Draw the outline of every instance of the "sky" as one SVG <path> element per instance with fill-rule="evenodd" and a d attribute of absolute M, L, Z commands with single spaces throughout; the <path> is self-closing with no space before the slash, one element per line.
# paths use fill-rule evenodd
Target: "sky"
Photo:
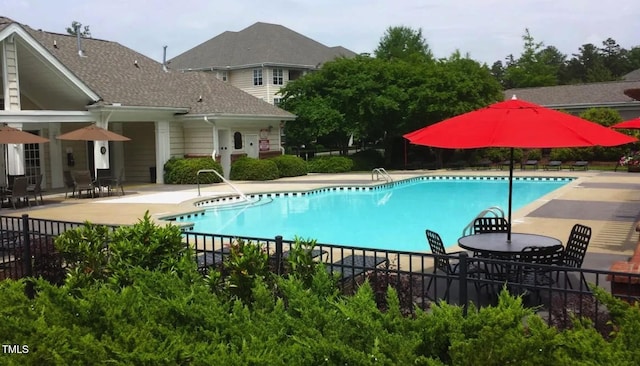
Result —
<path fill-rule="evenodd" d="M 191 0 L 0 0 L 0 15 L 44 31 L 62 33 L 75 21 L 89 26 L 93 38 L 115 41 L 160 62 L 163 57 L 163 46 L 167 46 L 167 60 L 172 58 L 226 31 L 239 31 L 257 22 L 279 24 L 328 46 L 342 46 L 357 53 L 372 53 L 389 27 L 404 26 L 421 31 L 436 58 L 448 57 L 457 50 L 473 59 L 490 65 L 512 54 L 517 58 L 523 50 L 523 36 L 527 28 L 536 42 L 555 47 L 568 56 L 577 53 L 583 44 L 591 43 L 599 47 L 606 38 L 612 38 L 622 47 L 628 49 L 640 45 L 640 0 L 618 0 L 607 2 L 600 0 L 390 0 L 269 0 L 233 0 L 227 1 Z"/>

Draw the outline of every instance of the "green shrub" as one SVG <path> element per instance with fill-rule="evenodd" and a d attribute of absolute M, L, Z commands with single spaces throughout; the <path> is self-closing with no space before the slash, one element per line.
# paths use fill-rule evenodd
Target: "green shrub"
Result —
<path fill-rule="evenodd" d="M 303 176 L 308 173 L 307 169 L 307 165 L 305 161 L 301 158 L 296 156 L 290 155 L 282 155 L 270 159 L 277 165 L 280 177 L 288 177 Z"/>
<path fill-rule="evenodd" d="M 376 168 L 383 167 L 384 165 L 384 157 L 378 150 L 372 149 L 364 150 L 355 153 L 350 156 L 353 162 L 352 171 L 370 171 Z"/>
<path fill-rule="evenodd" d="M 231 166 L 230 177 L 231 180 L 241 180 L 260 181 L 278 179 L 280 175 L 278 167 L 274 161 L 270 159 L 258 159 L 246 157 L 242 157 L 235 161 Z"/>
<path fill-rule="evenodd" d="M 199 183 L 218 183 L 222 181 L 218 176 L 213 173 L 204 173 L 197 176 L 197 171 L 204 169 L 215 169 L 219 174 L 223 174 L 222 166 L 217 162 L 210 158 L 177 158 L 173 157 L 166 162 L 164 166 L 164 180 L 166 184 L 196 184 L 199 179 Z"/>
<path fill-rule="evenodd" d="M 142 220 L 131 226 L 121 226 L 114 233 L 106 226 L 92 224 L 88 222 L 80 228 L 65 231 L 56 238 L 55 245 L 67 264 L 68 274 L 66 285 L 72 288 L 81 288 L 97 282 L 103 282 L 109 280 L 118 287 L 133 283 L 131 270 L 141 268 L 147 270 L 174 272 L 184 277 L 198 276 L 192 252 L 182 241 L 180 227 L 173 225 L 159 226 L 152 221 L 147 210 Z"/>
<path fill-rule="evenodd" d="M 352 171 L 351 170 L 353 166 L 353 161 L 347 157 L 335 156 L 323 156 L 321 157 L 317 157 L 307 162 L 308 166 L 309 172 L 320 173 L 340 173 Z"/>

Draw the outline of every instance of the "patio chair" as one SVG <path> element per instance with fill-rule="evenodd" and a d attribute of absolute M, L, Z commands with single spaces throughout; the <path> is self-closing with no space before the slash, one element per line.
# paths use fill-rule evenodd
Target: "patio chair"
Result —
<path fill-rule="evenodd" d="M 119 173 L 118 177 L 114 179 L 110 179 L 107 186 L 108 191 L 108 195 L 110 195 L 111 191 L 116 191 L 120 189 L 122 195 L 125 195 L 124 188 L 123 189 L 124 175 L 124 168 L 122 168 Z"/>
<path fill-rule="evenodd" d="M 540 292 L 544 287 L 548 287 L 555 283 L 552 274 L 553 270 L 550 266 L 557 263 L 561 259 L 564 254 L 564 248 L 561 244 L 549 247 L 533 246 L 528 246 L 523 249 L 515 261 L 523 263 L 512 267 L 515 271 L 515 276 L 508 276 L 510 282 L 514 282 L 521 294 L 525 293 L 535 292 L 539 300 L 540 298 Z M 550 267 L 539 266 L 537 265 L 545 265 Z"/>
<path fill-rule="evenodd" d="M 552 160 L 545 164 L 544 166 L 544 170 L 561 170 L 562 168 L 562 161 L 556 160 Z"/>
<path fill-rule="evenodd" d="M 28 179 L 24 176 L 14 178 L 13 186 L 11 192 L 7 196 L 8 200 L 12 203 L 14 209 L 16 209 L 16 202 L 23 198 L 25 200 L 30 208 L 30 204 L 28 188 Z"/>
<path fill-rule="evenodd" d="M 69 191 L 71 190 L 72 194 L 72 198 L 73 197 L 75 196 L 76 186 L 71 171 L 65 170 L 67 171 L 63 171 L 63 176 L 64 184 L 66 189 L 65 194 L 65 198 L 66 200 Z"/>
<path fill-rule="evenodd" d="M 40 198 L 40 204 L 43 204 L 43 200 L 41 187 L 43 179 L 43 174 L 39 174 L 36 179 L 36 183 L 32 185 L 29 185 L 27 189 L 29 193 L 33 195 L 34 199 L 37 205 L 38 203 L 38 195 Z"/>
<path fill-rule="evenodd" d="M 507 220 L 502 217 L 478 217 L 474 220 L 473 227 L 473 234 L 490 233 L 494 233 L 496 232 L 500 233 L 504 233 L 508 232 L 509 225 Z"/>
<path fill-rule="evenodd" d="M 87 191 L 87 195 L 91 194 L 91 198 L 95 197 L 95 190 L 96 188 L 90 173 L 87 169 L 82 171 L 73 171 L 72 174 L 75 185 L 75 189 L 79 195 L 78 197 L 81 197 L 83 191 Z"/>
<path fill-rule="evenodd" d="M 427 292 L 429 291 L 436 277 L 438 270 L 444 272 L 447 276 L 447 283 L 444 298 L 448 299 L 449 290 L 454 278 L 453 277 L 459 275 L 459 262 L 451 260 L 449 256 L 460 254 L 462 251 L 447 253 L 442 240 L 439 234 L 433 231 L 427 229 L 425 232 L 431 253 L 435 255 L 434 262 L 433 275 L 431 276 L 427 286 Z M 467 269 L 467 274 L 473 277 L 479 278 L 485 271 L 480 269 L 474 265 L 470 265 Z M 474 282 L 477 290 L 479 287 L 478 282 Z"/>
<path fill-rule="evenodd" d="M 558 260 L 556 264 L 563 267 L 567 267 L 579 269 L 582 267 L 590 240 L 592 232 L 590 227 L 580 224 L 575 224 L 571 231 L 564 250 L 562 257 Z M 569 288 L 573 289 L 571 281 L 565 270 L 565 285 L 569 284 Z M 580 278 L 586 288 L 588 288 L 587 282 L 582 273 L 580 273 Z M 559 270 L 556 275 L 556 282 L 557 282 L 560 274 Z"/>
<path fill-rule="evenodd" d="M 102 194 L 103 189 L 107 191 L 107 195 L 111 194 L 110 193 L 110 184 L 113 179 L 112 174 L 110 169 L 97 169 L 95 183 L 100 195 Z"/>

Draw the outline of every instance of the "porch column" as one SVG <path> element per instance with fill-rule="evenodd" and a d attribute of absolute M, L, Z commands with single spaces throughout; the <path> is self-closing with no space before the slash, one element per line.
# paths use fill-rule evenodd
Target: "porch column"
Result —
<path fill-rule="evenodd" d="M 7 159 L 8 175 L 25 175 L 24 156 L 24 144 L 7 144 Z M 18 129 L 22 130 L 22 123 L 10 123 L 9 126 Z"/>
<path fill-rule="evenodd" d="M 49 156 L 51 171 L 51 188 L 58 188 L 64 186 L 63 171 L 65 168 L 63 164 L 63 158 L 61 143 L 56 137 L 60 135 L 60 129 L 61 125 L 60 122 L 51 122 L 48 126 L 48 135 L 49 141 L 48 145 L 49 149 Z"/>
<path fill-rule="evenodd" d="M 114 141 L 112 147 L 113 147 L 110 152 L 113 154 L 113 161 L 112 176 L 117 177 L 121 170 L 125 168 L 125 162 L 124 155 L 125 157 L 124 146 L 124 142 L 118 141 Z M 123 122 L 111 122 L 110 125 L 112 131 L 121 135 L 125 135 L 123 131 Z"/>
<path fill-rule="evenodd" d="M 163 169 L 164 165 L 170 158 L 170 127 L 168 121 L 155 121 L 155 140 L 156 172 L 156 183 L 160 184 L 164 184 Z"/>
<path fill-rule="evenodd" d="M 109 169 L 109 146 L 108 141 L 94 141 L 94 149 L 93 153 L 94 157 L 94 165 L 95 169 L 94 173 L 94 177 L 97 177 L 97 169 Z M 103 116 L 99 117 L 96 122 L 96 126 L 106 129 L 108 129 L 108 119 Z"/>

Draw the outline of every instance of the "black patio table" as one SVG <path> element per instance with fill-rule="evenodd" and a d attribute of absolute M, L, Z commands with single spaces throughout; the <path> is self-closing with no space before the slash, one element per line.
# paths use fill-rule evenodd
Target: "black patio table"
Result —
<path fill-rule="evenodd" d="M 460 237 L 458 241 L 459 246 L 465 250 L 469 250 L 484 256 L 493 256 L 506 257 L 518 254 L 526 247 L 532 246 L 543 247 L 549 247 L 562 244 L 561 240 L 551 237 L 537 234 L 521 233 L 512 233 L 510 242 L 507 241 L 507 233 L 482 233 Z"/>
<path fill-rule="evenodd" d="M 533 246 L 540 247 L 550 247 L 563 244 L 560 240 L 552 237 L 537 234 L 521 233 L 511 233 L 511 241 L 507 242 L 507 233 L 479 233 L 458 238 L 458 243 L 460 247 L 466 250 L 473 251 L 475 256 L 482 258 L 498 259 L 509 262 L 503 264 L 493 263 L 484 268 L 488 272 L 484 275 L 489 279 L 502 281 L 511 279 L 518 276 L 514 273 L 518 269 L 508 264 L 512 261 L 518 261 L 518 256 L 524 248 Z"/>

